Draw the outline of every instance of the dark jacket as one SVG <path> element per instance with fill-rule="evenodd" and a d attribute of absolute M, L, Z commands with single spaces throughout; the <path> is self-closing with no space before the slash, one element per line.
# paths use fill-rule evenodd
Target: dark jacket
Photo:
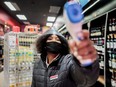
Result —
<path fill-rule="evenodd" d="M 87 67 L 81 67 L 77 59 L 71 54 L 69 54 L 69 49 L 68 44 L 65 38 L 59 33 L 53 29 L 52 29 L 48 31 L 47 32 L 37 39 L 37 43 L 36 47 L 38 52 L 41 53 L 41 57 L 39 61 L 35 63 L 33 72 L 32 87 L 89 87 L 95 83 L 98 77 L 99 73 L 99 64 L 97 59 L 92 65 L 91 65 Z M 46 62 L 46 54 L 45 45 L 47 38 L 52 34 L 56 34 L 59 38 L 63 46 L 63 50 L 60 51 L 62 51 L 60 55 L 47 67 Z"/>
<path fill-rule="evenodd" d="M 66 55 L 62 55 L 64 56 L 59 55 L 56 60 L 51 63 L 48 67 L 48 69 L 45 62 L 45 60 L 44 62 L 41 58 L 38 62 L 35 63 L 33 75 L 32 87 L 89 87 L 95 83 L 98 77 L 99 73 L 99 69 L 98 60 L 94 62 L 91 66 L 85 67 L 81 67 L 76 58 L 75 58 L 70 54 Z"/>

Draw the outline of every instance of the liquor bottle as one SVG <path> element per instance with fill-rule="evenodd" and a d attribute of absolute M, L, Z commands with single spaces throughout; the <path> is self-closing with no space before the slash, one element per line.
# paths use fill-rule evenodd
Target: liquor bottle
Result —
<path fill-rule="evenodd" d="M 109 65 L 109 71 L 112 72 L 112 60 L 111 62 L 112 58 L 112 54 L 110 50 L 108 53 L 109 53 L 109 57 L 108 61 Z"/>
<path fill-rule="evenodd" d="M 113 34 L 110 34 L 111 38 L 110 39 L 110 47 L 112 50 L 114 46 L 113 41 Z"/>
<path fill-rule="evenodd" d="M 113 78 L 112 77 L 111 82 L 112 87 L 116 87 L 116 80 Z"/>
<path fill-rule="evenodd" d="M 115 59 L 115 55 L 116 54 L 112 53 L 112 61 L 111 59 L 112 64 L 112 68 L 115 69 L 115 61 L 116 63 Z"/>
<path fill-rule="evenodd" d="M 109 29 L 110 33 L 112 30 L 112 26 L 111 19 L 109 19 Z"/>
<path fill-rule="evenodd" d="M 103 24 L 102 26 L 102 30 L 101 31 L 102 37 L 104 37 L 105 26 Z"/>
<path fill-rule="evenodd" d="M 115 19 L 113 17 L 112 22 L 112 31 L 115 31 L 115 22 L 114 24 Z"/>
<path fill-rule="evenodd" d="M 116 18 L 114 18 L 114 22 L 115 30 L 116 32 Z"/>
<path fill-rule="evenodd" d="M 101 62 L 100 60 L 101 64 L 102 70 L 104 67 L 104 55 L 101 55 Z"/>
<path fill-rule="evenodd" d="M 102 42 L 102 46 L 104 49 L 104 38 L 103 36 L 102 40 L 101 44 Z"/>
<path fill-rule="evenodd" d="M 98 27 L 98 36 L 102 36 L 102 27 Z"/>
<path fill-rule="evenodd" d="M 110 45 L 110 37 L 111 36 L 107 35 L 107 49 L 109 49 Z"/>
<path fill-rule="evenodd" d="M 116 34 L 112 35 L 114 36 L 114 42 L 113 40 L 114 44 L 114 50 L 116 53 Z"/>

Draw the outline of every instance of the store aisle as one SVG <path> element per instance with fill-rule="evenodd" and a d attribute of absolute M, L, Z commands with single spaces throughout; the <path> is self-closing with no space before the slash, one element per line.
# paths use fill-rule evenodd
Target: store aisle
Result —
<path fill-rule="evenodd" d="M 4 71 L 0 72 L 0 87 L 5 87 L 3 86 L 4 78 L 4 72 L 2 72 Z"/>

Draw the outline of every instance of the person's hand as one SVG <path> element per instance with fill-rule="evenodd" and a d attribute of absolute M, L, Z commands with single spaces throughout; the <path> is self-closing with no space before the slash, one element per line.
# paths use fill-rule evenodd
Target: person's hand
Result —
<path fill-rule="evenodd" d="M 76 41 L 72 40 L 69 41 L 69 45 L 71 52 L 78 60 L 82 65 L 83 61 L 89 60 L 93 63 L 97 58 L 97 52 L 93 45 L 93 43 L 89 38 L 89 32 L 87 30 L 83 30 L 82 32 L 84 37 L 84 40 L 80 41 Z"/>

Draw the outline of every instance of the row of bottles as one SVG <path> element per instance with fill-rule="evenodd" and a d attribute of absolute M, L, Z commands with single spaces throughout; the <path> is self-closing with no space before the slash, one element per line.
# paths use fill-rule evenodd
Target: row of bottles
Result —
<path fill-rule="evenodd" d="M 116 18 L 111 18 L 113 19 L 109 19 L 109 24 L 108 25 L 110 26 L 108 27 L 110 32 L 115 31 L 116 31 Z"/>
<path fill-rule="evenodd" d="M 116 70 L 116 52 L 112 53 L 114 52 L 110 51 L 108 52 L 109 56 L 109 61 L 108 59 L 109 65 L 109 71 L 113 72 L 111 71 L 113 70 L 111 69 Z"/>
<path fill-rule="evenodd" d="M 30 45 L 35 43 L 35 41 L 36 37 L 23 36 L 19 36 L 18 41 L 20 46 L 25 46 L 30 47 Z"/>
<path fill-rule="evenodd" d="M 107 71 L 110 71 L 111 77 L 111 83 L 112 87 L 115 87 L 116 85 L 116 51 L 113 51 L 111 49 L 107 50 L 108 52 L 107 51 L 108 55 L 107 58 L 108 58 L 107 62 L 108 60 L 108 68 L 109 70 Z"/>
<path fill-rule="evenodd" d="M 94 46 L 96 49 L 98 53 L 99 59 L 100 69 L 102 69 L 103 71 L 104 67 L 104 32 L 105 28 L 103 24 L 102 26 L 100 25 L 96 27 L 91 27 L 91 28 L 90 32 L 91 30 L 90 37 L 93 42 L 94 42 Z"/>
<path fill-rule="evenodd" d="M 108 54 L 106 62 L 107 61 L 108 62 L 107 66 L 110 73 L 108 74 L 111 74 L 111 78 L 110 79 L 111 85 L 112 87 L 116 87 L 116 32 L 115 34 L 116 30 L 116 18 L 110 18 L 109 21 L 107 35 L 107 52 Z"/>
<path fill-rule="evenodd" d="M 104 69 L 104 55 L 98 52 L 99 60 L 100 69 Z"/>
<path fill-rule="evenodd" d="M 90 39 L 94 42 L 94 46 L 96 49 L 98 54 L 99 62 L 100 70 L 99 77 L 101 80 L 101 82 L 98 78 L 98 85 L 97 82 L 95 86 L 98 87 L 104 87 L 105 81 L 105 72 L 104 74 L 105 68 L 105 27 L 106 29 L 105 25 L 105 21 L 106 15 L 104 15 L 100 17 L 89 22 L 91 23 L 90 28 Z"/>
<path fill-rule="evenodd" d="M 107 35 L 107 48 L 109 49 L 113 48 L 115 51 L 116 47 L 116 34 L 111 34 Z"/>
<path fill-rule="evenodd" d="M 91 37 L 96 36 L 98 36 L 103 37 L 104 35 L 104 28 L 106 27 L 102 26 L 100 27 L 95 27 L 91 28 L 91 32 L 90 35 Z"/>
<path fill-rule="evenodd" d="M 90 31 L 90 37 L 93 42 L 94 42 L 94 46 L 98 52 L 99 59 L 100 69 L 104 69 L 104 26 L 101 26 L 97 27 L 93 27 L 90 29 L 91 33 Z"/>
<path fill-rule="evenodd" d="M 103 72 L 102 74 L 99 74 L 104 76 L 104 81 L 105 87 L 116 87 L 116 15 L 115 17 L 116 12 L 116 8 L 112 10 L 113 11 L 108 12 L 105 14 L 99 17 L 94 19 L 95 20 L 88 21 L 91 23 L 90 28 L 90 37 L 91 39 L 94 43 L 94 45 L 98 52 L 99 60 L 100 67 L 100 71 L 104 71 Z"/>
<path fill-rule="evenodd" d="M 94 43 L 95 45 L 99 46 L 103 46 L 104 44 L 104 37 L 98 37 L 100 38 L 95 37 L 97 38 L 91 38 L 91 39 Z"/>

